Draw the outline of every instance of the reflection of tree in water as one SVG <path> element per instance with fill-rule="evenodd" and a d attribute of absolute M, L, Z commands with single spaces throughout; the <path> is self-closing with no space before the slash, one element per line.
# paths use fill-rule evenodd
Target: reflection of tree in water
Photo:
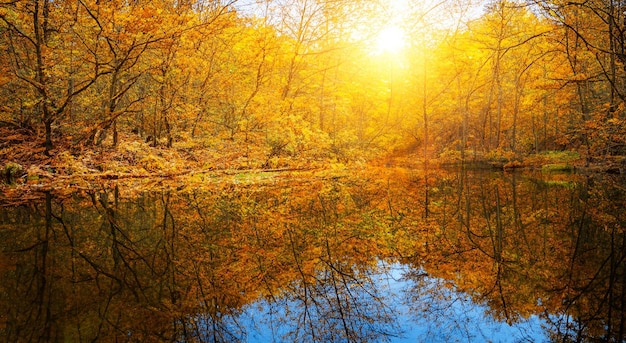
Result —
<path fill-rule="evenodd" d="M 430 277 L 422 270 L 403 268 L 405 281 L 411 285 L 404 292 L 404 301 L 410 318 L 416 327 L 414 335 L 419 341 L 436 342 L 483 342 L 488 341 L 511 342 L 535 342 L 537 338 L 543 336 L 539 326 L 539 321 L 536 317 L 518 321 L 514 328 L 490 315 L 488 306 L 476 304 L 468 294 L 458 290 L 453 283 L 447 280 Z"/>
<path fill-rule="evenodd" d="M 555 283 L 550 290 L 553 294 L 562 295 L 562 306 L 545 314 L 546 319 L 551 323 L 551 334 L 554 340 L 563 342 L 594 341 L 621 342 L 626 341 L 626 228 L 626 214 L 623 209 L 626 201 L 626 191 L 623 187 L 623 179 L 616 183 L 604 181 L 604 187 L 597 187 L 596 182 L 593 178 L 587 178 L 586 182 L 580 186 L 579 208 L 575 215 L 570 215 L 567 225 L 570 231 L 565 237 L 565 242 L 569 248 L 563 256 L 563 263 L 558 270 L 561 276 L 559 283 Z"/>
<path fill-rule="evenodd" d="M 280 326 L 281 341 L 290 342 L 384 342 L 398 334 L 399 328 L 395 322 L 395 316 L 392 305 L 392 299 L 386 298 L 381 293 L 380 285 L 373 280 L 369 270 L 357 270 L 338 261 L 322 261 L 322 267 L 315 276 L 295 280 L 268 305 L 274 313 L 275 325 Z"/>
<path fill-rule="evenodd" d="M 245 341 L 246 333 L 247 328 L 240 325 L 237 320 L 238 314 L 232 315 L 228 315 L 220 313 L 211 314 L 203 313 L 188 319 L 186 322 L 175 323 L 180 325 L 179 332 L 179 337 L 180 341 L 209 342 L 238 342 Z M 229 309 L 227 312 L 231 312 Z"/>
<path fill-rule="evenodd" d="M 195 253 L 185 241 L 184 221 L 180 221 L 180 198 L 173 200 L 169 193 L 154 193 L 141 195 L 131 200 L 121 198 L 117 188 L 91 192 L 84 197 L 55 197 L 47 192 L 44 201 L 25 208 L 17 208 L 1 212 L 9 226 L 2 233 L 1 278 L 4 282 L 0 286 L 0 308 L 5 309 L 0 316 L 0 334 L 8 341 L 148 341 L 170 341 L 190 339 L 200 341 L 230 341 L 237 333 L 237 328 L 225 323 L 236 307 L 218 296 L 210 286 L 211 280 L 206 274 L 200 274 L 190 254 Z M 211 317 L 211 331 L 198 327 L 197 313 L 205 313 Z"/>
<path fill-rule="evenodd" d="M 385 298 L 379 283 L 375 279 L 380 272 L 376 257 L 381 253 L 372 242 L 371 223 L 366 215 L 371 209 L 367 208 L 371 194 L 359 187 L 354 188 L 346 187 L 335 181 L 319 190 L 315 198 L 304 201 L 293 199 L 287 203 L 289 220 L 285 232 L 285 257 L 294 274 L 286 284 L 264 304 L 269 317 L 264 325 L 274 328 L 271 341 L 298 342 L 385 342 L 398 333 L 399 328 L 395 322 L 395 315 L 389 298 Z"/>
<path fill-rule="evenodd" d="M 9 341 L 113 341 L 118 340 L 157 341 L 188 340 L 218 342 L 240 341 L 247 334 L 238 322 L 241 309 L 262 294 L 281 294 L 281 301 L 298 300 L 305 306 L 302 331 L 294 331 L 294 339 L 365 341 L 386 335 L 382 327 L 389 318 L 367 278 L 366 266 L 377 254 L 375 250 L 366 250 L 371 256 L 362 255 L 360 250 L 372 248 L 361 225 L 361 214 L 345 204 L 348 194 L 340 194 L 333 185 L 325 192 L 314 184 L 287 192 L 280 187 L 263 190 L 230 187 L 180 194 L 169 192 L 147 192 L 123 198 L 119 189 L 103 189 L 74 197 L 46 195 L 45 199 L 29 207 L 2 210 L 6 230 L 2 232 L 2 246 L 0 302 L 7 310 L 1 317 L 0 333 Z M 277 290 L 291 284 L 295 295 L 290 296 Z"/>
<path fill-rule="evenodd" d="M 612 187 L 606 183 L 595 183 L 592 178 L 579 178 L 575 181 L 545 180 L 541 176 L 522 179 L 517 174 L 501 175 L 461 172 L 453 182 L 440 183 L 433 197 L 433 216 L 437 218 L 437 224 L 427 238 L 430 247 L 436 247 L 414 262 L 437 277 L 449 280 L 460 290 L 468 293 L 476 303 L 488 305 L 488 311 L 494 318 L 517 324 L 538 314 L 550 324 L 545 328 L 555 340 L 589 342 L 598 340 L 621 341 L 625 338 L 624 254 L 626 250 L 623 206 L 625 199 L 623 187 Z"/>
<path fill-rule="evenodd" d="M 380 280 L 382 270 L 354 270 L 336 264 L 332 265 L 323 262 L 326 267 L 308 281 L 300 279 L 295 280 L 279 294 L 258 303 L 253 308 L 247 309 L 251 320 L 260 331 L 255 338 L 262 341 L 283 342 L 388 342 L 401 333 L 396 318 L 396 313 L 389 291 Z M 264 328 L 270 328 L 270 332 L 262 332 Z"/>
<path fill-rule="evenodd" d="M 562 182 L 496 174 L 448 174 L 430 180 L 428 217 L 424 215 L 424 184 L 401 177 L 319 180 L 303 185 L 252 187 L 228 184 L 191 192 L 155 191 L 128 196 L 123 189 L 103 189 L 78 196 L 55 196 L 50 193 L 27 207 L 3 208 L 0 214 L 2 253 L 0 257 L 0 309 L 0 334 L 8 341 L 113 341 L 117 340 L 234 342 L 254 339 L 250 325 L 268 323 L 273 341 L 351 342 L 392 341 L 401 328 L 395 317 L 398 306 L 409 307 L 418 327 L 427 328 L 418 337 L 487 338 L 494 331 L 483 327 L 478 331 L 472 321 L 493 322 L 481 312 L 516 325 L 541 315 L 555 341 L 621 341 L 625 335 L 625 257 L 626 249 L 623 183 L 609 184 L 591 179 Z M 410 305 L 398 304 L 380 285 L 381 259 L 395 255 L 418 270 L 405 276 L 414 286 L 407 295 Z M 260 299 L 266 299 L 262 310 L 250 309 Z"/>

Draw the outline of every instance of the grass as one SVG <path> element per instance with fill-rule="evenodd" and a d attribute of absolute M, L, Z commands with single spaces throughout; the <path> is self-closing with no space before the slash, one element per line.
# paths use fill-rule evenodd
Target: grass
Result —
<path fill-rule="evenodd" d="M 574 151 L 547 151 L 540 154 L 538 154 L 544 156 L 548 160 L 556 162 L 569 163 L 580 159 L 579 153 Z"/>

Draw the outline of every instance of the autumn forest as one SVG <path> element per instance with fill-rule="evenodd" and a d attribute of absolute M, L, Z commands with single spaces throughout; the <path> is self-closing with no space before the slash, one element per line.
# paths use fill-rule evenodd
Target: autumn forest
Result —
<path fill-rule="evenodd" d="M 620 161 L 626 147 L 624 103 L 626 96 L 625 5 L 618 1 L 511 1 L 459 2 L 286 0 L 264 1 L 105 1 L 91 0 L 65 1 L 33 0 L 0 2 L 0 95 L 1 156 L 5 173 L 42 174 L 40 168 L 53 166 L 56 173 L 86 172 L 171 172 L 183 169 L 308 167 L 329 163 L 367 162 L 401 158 L 411 161 L 432 160 L 488 160 L 516 168 L 553 151 L 566 151 L 569 159 L 588 163 Z"/>
<path fill-rule="evenodd" d="M 626 88 L 626 1 L 611 0 L 0 0 L 0 337 L 8 342 L 452 342 L 624 342 L 626 335 Z"/>

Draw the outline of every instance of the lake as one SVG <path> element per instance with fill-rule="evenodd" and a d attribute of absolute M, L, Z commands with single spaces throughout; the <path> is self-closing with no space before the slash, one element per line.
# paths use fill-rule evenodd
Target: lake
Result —
<path fill-rule="evenodd" d="M 626 340 L 626 181 L 614 175 L 543 174 L 539 172 L 503 173 L 489 170 L 435 169 L 427 171 L 392 168 L 345 170 L 307 177 L 279 174 L 239 174 L 221 178 L 198 177 L 192 182 L 156 182 L 149 187 L 111 181 L 97 186 L 42 192 L 21 206 L 4 204 L 0 209 L 0 335 L 4 341 L 77 342 L 451 342 L 622 342 Z"/>

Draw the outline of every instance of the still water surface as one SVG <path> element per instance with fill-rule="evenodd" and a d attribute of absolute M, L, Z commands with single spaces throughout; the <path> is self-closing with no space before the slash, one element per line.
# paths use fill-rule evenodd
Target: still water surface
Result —
<path fill-rule="evenodd" d="M 618 177 L 447 170 L 429 172 L 382 169 L 303 179 L 272 177 L 252 179 L 244 175 L 217 181 L 148 189 L 111 184 L 84 190 L 45 193 L 25 206 L 0 206 L 0 335 L 4 341 L 81 342 L 85 341 L 184 342 L 568 342 L 624 341 L 626 337 L 625 255 L 626 251 L 626 182 Z"/>

